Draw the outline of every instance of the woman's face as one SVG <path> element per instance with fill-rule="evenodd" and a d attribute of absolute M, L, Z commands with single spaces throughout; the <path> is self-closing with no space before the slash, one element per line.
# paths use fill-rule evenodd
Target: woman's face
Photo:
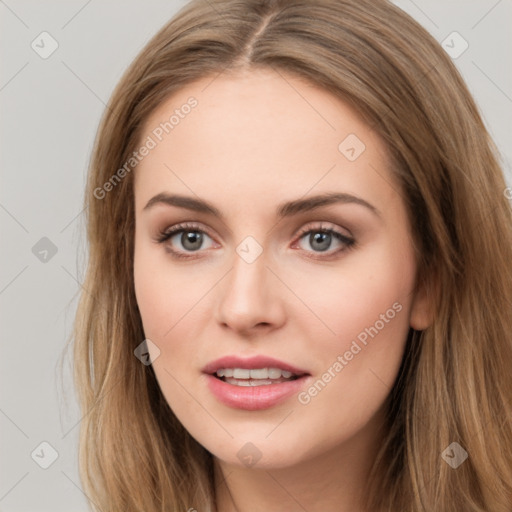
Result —
<path fill-rule="evenodd" d="M 135 173 L 136 234 L 134 272 L 136 295 L 158 382 L 171 409 L 191 435 L 224 464 L 284 468 L 326 454 L 374 440 L 383 416 L 383 405 L 397 376 L 409 328 L 425 329 L 428 317 L 425 301 L 413 291 L 417 271 L 405 205 L 389 168 L 383 143 L 352 109 L 330 94 L 290 76 L 268 71 L 253 71 L 237 75 L 210 77 L 185 88 L 161 104 L 146 121 Z M 210 374 L 221 369 L 222 380 Z"/>

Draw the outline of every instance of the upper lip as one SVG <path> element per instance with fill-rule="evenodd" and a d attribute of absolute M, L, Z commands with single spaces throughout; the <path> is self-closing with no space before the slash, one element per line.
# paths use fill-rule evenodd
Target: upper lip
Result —
<path fill-rule="evenodd" d="M 201 370 L 205 373 L 213 375 L 218 370 L 224 368 L 237 368 L 248 369 L 271 368 L 277 368 L 291 372 L 294 374 L 299 376 L 308 374 L 308 372 L 292 365 L 271 357 L 260 355 L 247 358 L 243 358 L 233 355 L 229 355 L 210 362 Z"/>

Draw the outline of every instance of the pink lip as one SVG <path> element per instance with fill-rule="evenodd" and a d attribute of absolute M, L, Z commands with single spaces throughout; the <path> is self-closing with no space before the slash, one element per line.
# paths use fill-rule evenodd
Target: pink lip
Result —
<path fill-rule="evenodd" d="M 201 370 L 205 373 L 212 375 L 219 369 L 224 368 L 240 368 L 245 369 L 268 368 L 277 368 L 292 372 L 293 374 L 300 375 L 308 374 L 308 372 L 279 360 L 269 357 L 261 355 L 243 359 L 237 356 L 226 356 L 209 363 Z"/>
<path fill-rule="evenodd" d="M 276 359 L 264 356 L 255 356 L 245 359 L 235 356 L 226 356 L 207 364 L 202 371 L 207 374 L 207 383 L 210 390 L 220 402 L 234 408 L 254 411 L 271 407 L 298 393 L 305 385 L 311 375 L 306 371 Z M 243 387 L 227 383 L 213 375 L 220 368 L 241 368 L 245 369 L 266 368 L 278 368 L 289 371 L 298 376 L 295 380 L 266 385 Z"/>

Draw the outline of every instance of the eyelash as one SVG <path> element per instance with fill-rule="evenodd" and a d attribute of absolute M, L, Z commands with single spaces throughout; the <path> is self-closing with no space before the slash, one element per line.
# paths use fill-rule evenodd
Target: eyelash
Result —
<path fill-rule="evenodd" d="M 301 240 L 305 235 L 313 233 L 324 233 L 333 235 L 339 241 L 344 244 L 344 247 L 334 252 L 329 252 L 327 256 L 310 256 L 310 258 L 324 260 L 330 259 L 341 253 L 353 248 L 356 243 L 354 239 L 342 234 L 334 229 L 325 227 L 321 224 L 320 226 L 316 227 L 307 226 L 300 231 L 297 236 L 297 242 Z M 155 240 L 158 244 L 163 244 L 175 235 L 184 232 L 194 232 L 208 235 L 211 238 L 213 238 L 208 231 L 194 224 L 186 223 L 181 223 L 159 232 Z M 180 259 L 196 259 L 195 253 L 199 253 L 200 251 L 193 251 L 188 254 L 172 249 L 169 246 L 167 249 L 173 258 Z M 320 254 L 324 254 L 319 251 L 305 251 Z"/>

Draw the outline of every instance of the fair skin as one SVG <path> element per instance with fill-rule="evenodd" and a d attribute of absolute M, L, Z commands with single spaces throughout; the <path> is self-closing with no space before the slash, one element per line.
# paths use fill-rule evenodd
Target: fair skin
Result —
<path fill-rule="evenodd" d="M 424 329 L 430 324 L 429 310 L 423 292 L 413 292 L 417 269 L 405 205 L 390 170 L 383 143 L 350 107 L 332 95 L 292 76 L 270 71 L 254 71 L 206 78 L 186 87 L 165 100 L 145 122 L 141 142 L 192 95 L 199 103 L 137 166 L 134 177 L 136 220 L 134 275 L 136 295 L 146 335 L 161 351 L 152 364 L 161 389 L 175 415 L 195 439 L 214 455 L 219 512 L 326 511 L 362 511 L 361 498 L 371 464 L 381 441 L 385 410 L 384 404 L 398 372 L 409 328 Z M 296 394 L 277 405 L 261 410 L 244 410 L 224 404 L 209 390 L 202 368 L 214 359 L 233 354 L 245 357 L 261 354 L 279 359 L 309 372 L 301 391 L 311 398 L 305 404 Z M 373 208 L 354 202 L 339 202 L 280 218 L 275 215 L 279 204 L 332 192 L 349 194 L 367 202 Z M 214 215 L 160 202 L 144 208 L 153 197 L 161 193 L 182 195 L 209 202 L 222 213 L 223 221 Z M 372 325 L 378 332 L 338 371 L 332 365 L 351 348 L 353 341 Z M 337 147 L 351 133 L 365 144 L 365 150 L 352 162 Z M 235 250 L 248 235 L 255 239 L 263 251 L 249 264 Z M 236 455 L 247 442 L 256 446 L 260 459 L 250 468 Z M 194 226 L 162 243 L 155 242 L 160 232 L 185 221 Z M 331 235 L 321 244 L 312 237 L 322 226 L 356 241 L 353 247 Z M 331 379 L 319 393 L 306 393 L 331 368 Z M 202 243 L 189 244 L 185 234 L 196 235 L 198 229 L 205 231 Z M 187 255 L 189 259 L 174 258 L 170 250 Z"/>

